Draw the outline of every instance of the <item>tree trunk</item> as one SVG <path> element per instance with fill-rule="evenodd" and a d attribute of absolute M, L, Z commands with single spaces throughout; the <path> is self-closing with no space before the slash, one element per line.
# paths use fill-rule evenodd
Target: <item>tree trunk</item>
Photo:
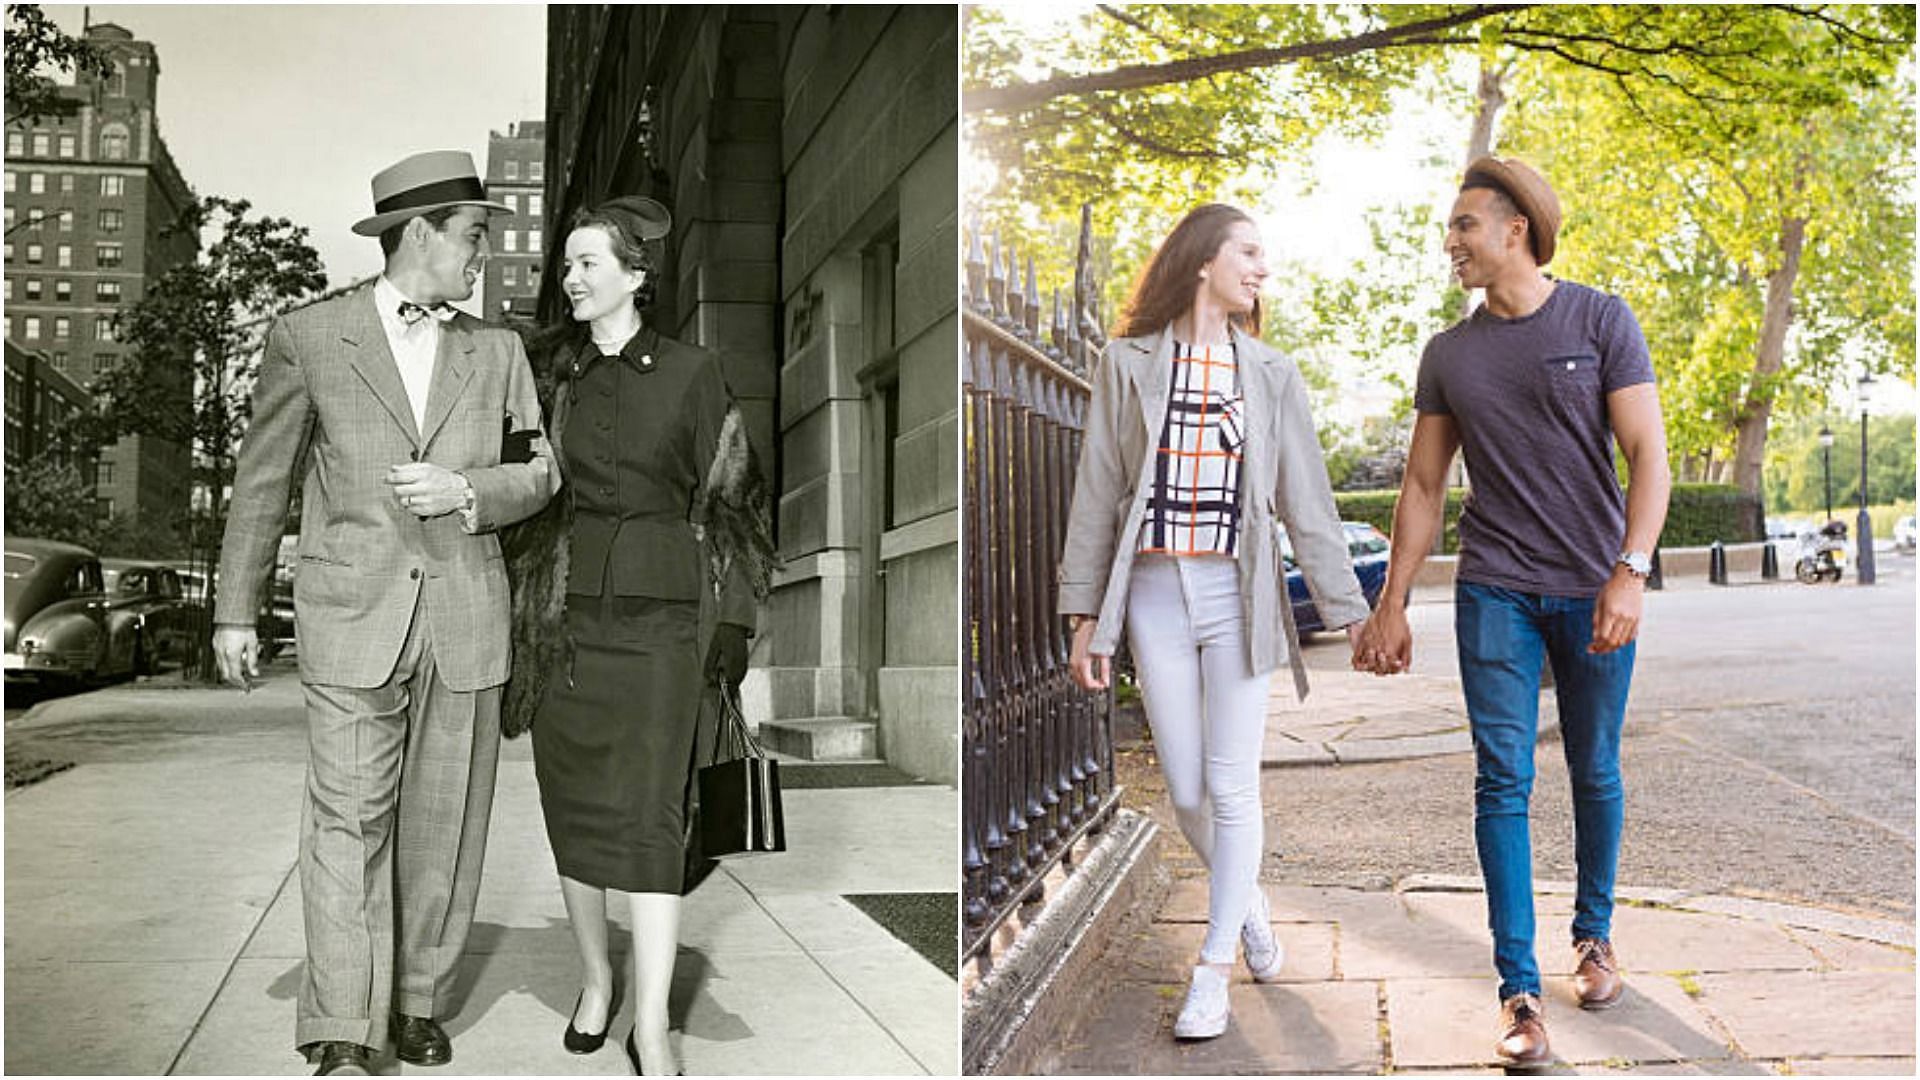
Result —
<path fill-rule="evenodd" d="M 1775 390 L 1774 377 L 1783 369 L 1786 338 L 1793 314 L 1793 291 L 1799 268 L 1807 221 L 1803 215 L 1786 218 L 1780 231 L 1779 244 L 1782 258 L 1779 266 L 1768 276 L 1764 310 L 1748 398 L 1736 423 L 1736 445 L 1732 468 L 1734 482 L 1746 495 L 1762 496 L 1762 465 Z"/>
<path fill-rule="evenodd" d="M 1491 153 L 1493 127 L 1498 111 L 1505 104 L 1504 80 L 1509 68 L 1504 64 L 1496 68 L 1483 59 L 1476 92 L 1479 103 L 1471 131 L 1465 165 Z"/>

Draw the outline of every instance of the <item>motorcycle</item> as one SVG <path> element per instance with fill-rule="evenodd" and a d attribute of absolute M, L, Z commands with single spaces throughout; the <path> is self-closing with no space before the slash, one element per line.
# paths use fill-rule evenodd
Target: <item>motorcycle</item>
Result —
<path fill-rule="evenodd" d="M 1824 580 L 1836 583 L 1842 580 L 1848 549 L 1846 523 L 1835 520 L 1816 530 L 1801 535 L 1796 556 L 1795 570 L 1797 580 L 1805 584 L 1816 584 Z"/>

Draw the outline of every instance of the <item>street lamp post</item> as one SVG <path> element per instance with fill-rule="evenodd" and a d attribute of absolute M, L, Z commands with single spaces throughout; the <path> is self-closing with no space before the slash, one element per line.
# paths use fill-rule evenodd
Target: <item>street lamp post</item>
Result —
<path fill-rule="evenodd" d="M 1857 523 L 1857 553 L 1856 568 L 1857 582 L 1863 586 L 1875 583 L 1875 569 L 1871 523 L 1868 508 L 1868 423 L 1874 379 L 1870 373 L 1864 373 L 1858 383 L 1861 417 L 1860 476 L 1859 509 Z"/>
<path fill-rule="evenodd" d="M 1834 443 L 1834 433 L 1824 423 L 1818 434 L 1819 443 L 1822 449 L 1823 471 L 1823 480 L 1826 510 L 1822 525 L 1833 520 L 1832 495 L 1832 482 L 1830 464 L 1831 449 Z"/>

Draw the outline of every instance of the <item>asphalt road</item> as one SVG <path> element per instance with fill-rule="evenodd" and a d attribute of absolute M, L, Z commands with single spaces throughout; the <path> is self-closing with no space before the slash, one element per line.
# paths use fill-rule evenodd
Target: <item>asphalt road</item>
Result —
<path fill-rule="evenodd" d="M 1806 903 L 1889 917 L 1913 918 L 1915 907 L 1915 561 L 1911 556 L 1882 555 L 1877 586 L 1758 584 L 1718 588 L 1693 584 L 1650 595 L 1622 751 L 1628 805 L 1619 880 L 1623 886 L 1672 887 Z M 1412 873 L 1478 874 L 1472 836 L 1472 755 L 1460 755 L 1369 765 L 1276 768 L 1265 773 L 1270 880 L 1381 887 Z M 1573 880 L 1571 805 L 1560 743 L 1550 735 L 1539 747 L 1533 809 L 1536 874 L 1543 879 Z M 1455 672 L 1449 603 L 1415 607 L 1416 671 Z M 1125 775 L 1143 803 L 1159 802 L 1157 769 L 1134 754 Z M 1308 648 L 1312 666 L 1346 663 L 1345 643 L 1324 636 Z"/>

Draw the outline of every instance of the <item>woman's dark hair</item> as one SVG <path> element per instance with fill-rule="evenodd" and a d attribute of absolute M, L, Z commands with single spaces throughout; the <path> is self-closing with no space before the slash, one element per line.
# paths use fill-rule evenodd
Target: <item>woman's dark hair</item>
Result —
<path fill-rule="evenodd" d="M 645 280 L 635 292 L 635 305 L 643 311 L 649 309 L 655 296 L 655 266 L 642 235 L 646 221 L 625 199 L 617 198 L 576 212 L 569 225 L 569 233 L 584 227 L 598 227 L 610 236 L 612 254 L 626 269 L 644 272 Z"/>
<path fill-rule="evenodd" d="M 1115 337 L 1137 337 L 1156 333 L 1190 310 L 1199 287 L 1199 270 L 1219 253 L 1234 223 L 1252 221 L 1250 216 L 1235 207 L 1214 203 L 1197 207 L 1182 218 L 1145 265 L 1123 307 Z M 1261 323 L 1261 307 L 1257 298 L 1250 312 L 1229 317 L 1250 334 L 1258 335 Z"/>

